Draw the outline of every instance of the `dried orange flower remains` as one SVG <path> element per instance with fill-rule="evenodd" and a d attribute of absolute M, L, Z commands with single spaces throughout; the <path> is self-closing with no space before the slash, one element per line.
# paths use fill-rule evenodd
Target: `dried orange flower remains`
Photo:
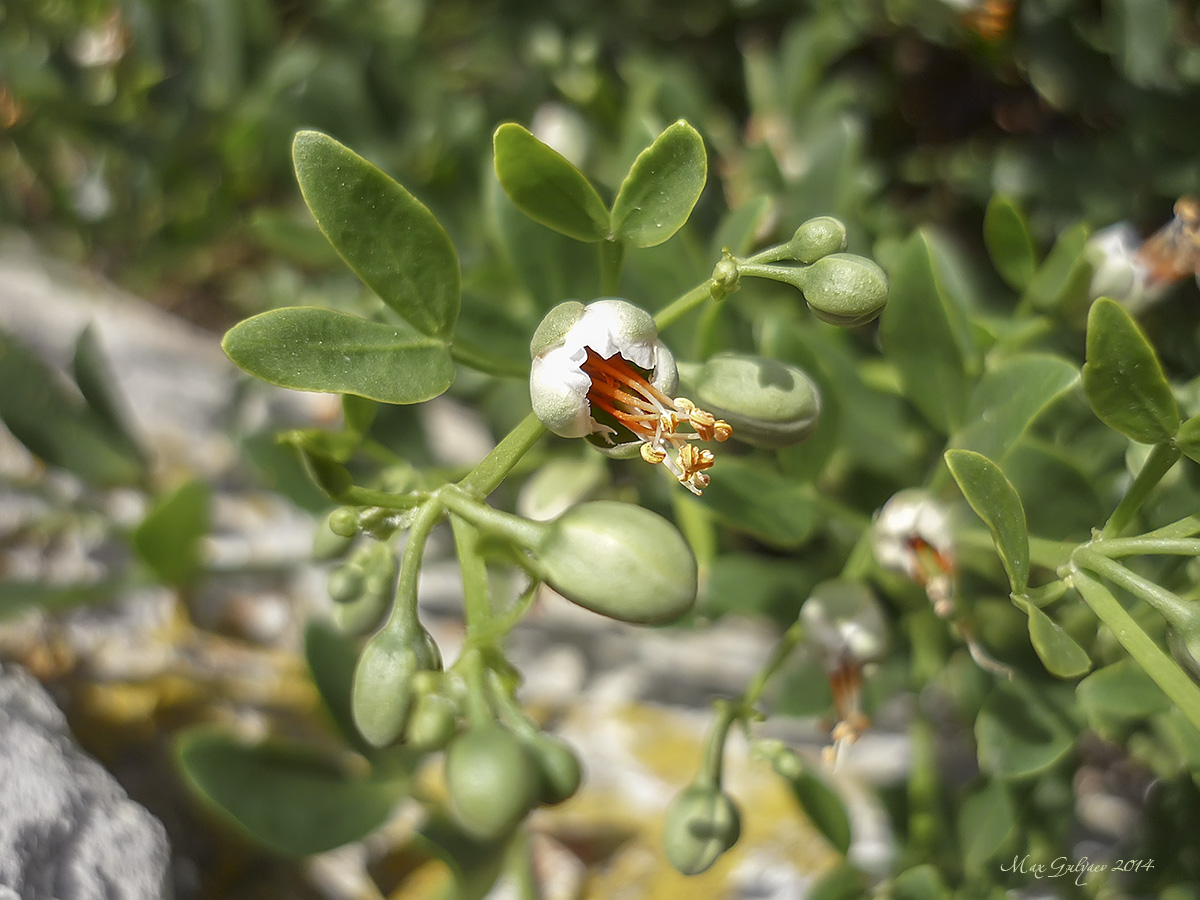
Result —
<path fill-rule="evenodd" d="M 731 426 L 682 397 L 671 397 L 679 384 L 675 359 L 659 338 L 651 315 L 621 299 L 603 299 L 585 306 L 572 300 L 553 308 L 536 331 L 532 343 L 531 395 L 534 411 L 551 432 L 567 437 L 588 437 L 604 452 L 624 457 L 631 449 L 649 463 L 664 465 L 680 483 L 698 495 L 709 482 L 708 471 L 715 461 L 712 451 L 695 446 L 695 441 L 726 441 L 732 433 Z"/>

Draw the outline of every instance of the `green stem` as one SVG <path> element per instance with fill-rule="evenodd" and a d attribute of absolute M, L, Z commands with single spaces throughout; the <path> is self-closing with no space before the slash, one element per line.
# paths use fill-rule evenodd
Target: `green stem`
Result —
<path fill-rule="evenodd" d="M 411 509 L 424 504 L 431 497 L 427 492 L 419 491 L 414 491 L 402 494 L 370 489 L 354 485 L 334 498 L 341 504 L 353 506 L 373 506 L 388 509 Z"/>
<path fill-rule="evenodd" d="M 492 356 L 485 353 L 481 353 L 456 341 L 450 345 L 451 355 L 454 360 L 466 366 L 486 373 L 503 377 L 522 378 L 527 378 L 529 374 L 529 367 L 528 363 L 498 356 Z"/>
<path fill-rule="evenodd" d="M 760 698 L 768 683 L 804 638 L 805 631 L 798 620 L 790 626 L 777 643 L 766 663 L 760 669 L 744 692 L 741 699 L 736 703 L 736 707 L 742 715 L 746 714 Z"/>
<path fill-rule="evenodd" d="M 416 627 L 418 622 L 417 609 L 419 576 L 425 545 L 430 534 L 445 513 L 445 507 L 437 497 L 428 499 L 420 509 L 411 527 L 402 557 L 396 593 L 396 600 L 385 628 L 407 632 Z"/>
<path fill-rule="evenodd" d="M 1119 563 L 1091 549 L 1079 549 L 1072 558 L 1080 565 L 1133 593 L 1151 606 L 1175 629 L 1188 632 L 1195 627 L 1200 616 L 1200 606 L 1183 600 L 1179 596 L 1155 583 L 1138 575 Z"/>
<path fill-rule="evenodd" d="M 475 527 L 456 514 L 451 514 L 451 525 L 455 540 L 456 550 L 463 581 L 464 611 L 468 638 L 477 637 L 480 632 L 487 629 L 492 619 L 487 567 L 479 551 L 479 532 Z"/>
<path fill-rule="evenodd" d="M 655 322 L 659 332 L 663 331 L 710 298 L 712 281 L 710 278 L 674 300 L 655 315 Z"/>
<path fill-rule="evenodd" d="M 1029 536 L 1030 561 L 1041 568 L 1055 570 L 1069 560 L 1072 551 L 1076 548 L 1077 544 Z M 961 546 L 978 550 L 989 550 L 995 552 L 994 540 L 988 532 L 977 529 L 965 529 L 957 533 L 957 539 Z"/>
<path fill-rule="evenodd" d="M 1200 539 L 1192 538 L 1165 539 L 1142 536 L 1131 538 L 1119 538 L 1097 541 L 1090 545 L 1090 549 L 1109 558 L 1115 558 L 1136 555 L 1157 555 L 1200 556 Z"/>
<path fill-rule="evenodd" d="M 532 411 L 458 484 L 460 488 L 478 497 L 485 497 L 496 489 L 511 470 L 545 433 L 545 427 Z"/>
<path fill-rule="evenodd" d="M 803 266 L 787 266 L 765 265 L 747 261 L 738 264 L 739 276 L 756 277 L 778 281 L 794 285 L 803 279 L 801 275 L 807 267 Z"/>
<path fill-rule="evenodd" d="M 515 515 L 499 511 L 464 493 L 458 488 L 448 485 L 439 491 L 438 497 L 450 511 L 485 532 L 501 536 L 525 549 L 536 550 L 543 540 L 549 526 L 545 523 L 537 522 Z"/>
<path fill-rule="evenodd" d="M 605 240 L 598 243 L 600 261 L 601 289 L 604 294 L 610 296 L 619 293 L 621 274 L 623 266 L 625 246 L 620 240 Z"/>
<path fill-rule="evenodd" d="M 1128 525 L 1151 491 L 1181 456 L 1180 451 L 1170 443 L 1165 441 L 1155 445 L 1130 487 L 1102 529 L 1101 536 L 1105 538 L 1116 537 Z"/>
<path fill-rule="evenodd" d="M 1155 540 L 1159 539 L 1170 540 L 1189 537 L 1200 533 L 1200 515 L 1191 515 L 1155 530 L 1141 535 L 1141 539 L 1148 539 Z"/>
<path fill-rule="evenodd" d="M 453 668 L 461 673 L 465 687 L 466 697 L 466 711 L 471 727 L 485 727 L 494 721 L 487 697 L 485 666 L 482 654 L 478 648 L 468 647 L 460 656 Z"/>
<path fill-rule="evenodd" d="M 1132 657 L 1180 709 L 1193 725 L 1200 729 L 1200 689 L 1183 671 L 1142 629 L 1107 588 L 1077 567 L 1072 574 L 1073 585 L 1098 618 L 1107 626 Z"/>
<path fill-rule="evenodd" d="M 717 717 L 709 736 L 700 770 L 696 779 L 697 784 L 720 787 L 722 779 L 723 759 L 726 740 L 732 723 L 740 717 L 739 705 L 725 701 L 719 701 L 717 705 Z"/>

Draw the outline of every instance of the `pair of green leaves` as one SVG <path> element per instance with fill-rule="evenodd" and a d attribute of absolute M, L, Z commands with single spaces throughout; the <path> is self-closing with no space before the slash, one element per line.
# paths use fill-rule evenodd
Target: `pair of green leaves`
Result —
<path fill-rule="evenodd" d="M 1086 300 L 1092 269 L 1082 255 L 1089 232 L 1085 225 L 1078 224 L 1061 233 L 1045 259 L 1040 262 L 1024 213 L 1012 199 L 1003 195 L 996 195 L 989 201 L 984 220 L 985 245 L 998 272 L 1008 285 L 1022 294 L 1023 303 L 1035 309 L 1044 311 L 1071 307 Z"/>
<path fill-rule="evenodd" d="M 1075 678 L 1090 670 L 1091 662 L 1083 648 L 1031 600 L 1029 588 L 1030 560 L 1029 540 L 1023 506 L 1015 489 L 998 466 L 988 458 L 974 451 L 956 449 L 947 451 L 945 458 L 951 472 L 971 507 L 988 527 L 1009 580 L 1013 602 L 1029 616 L 1029 634 L 1032 645 L 1048 671 L 1061 678 Z"/>
<path fill-rule="evenodd" d="M 681 119 L 666 129 L 635 160 L 609 209 L 588 179 L 573 164 L 522 127 L 512 123 L 501 126 L 494 135 L 495 169 L 499 182 L 512 202 L 529 217 L 556 231 L 582 242 L 616 241 L 639 248 L 653 247 L 666 241 L 686 223 L 707 181 L 707 157 L 702 138 L 691 125 Z"/>
<path fill-rule="evenodd" d="M 451 340 L 460 305 L 460 273 L 457 255 L 446 232 L 428 208 L 382 171 L 327 135 L 306 130 L 297 135 L 292 148 L 296 172 L 305 201 L 321 229 L 343 260 L 394 314 L 390 322 L 376 322 L 325 309 L 302 307 L 283 308 L 255 316 L 234 327 L 223 340 L 224 351 L 237 365 L 261 379 L 287 388 L 352 394 L 388 403 L 411 404 L 437 397 L 454 381 Z"/>
<path fill-rule="evenodd" d="M 21 443 L 47 464 L 68 470 L 90 484 L 101 487 L 136 484 L 145 475 L 144 457 L 128 425 L 124 404 L 94 331 L 88 326 L 76 341 L 72 364 L 73 386 L 42 362 L 40 358 L 10 334 L 0 333 L 0 419 Z"/>

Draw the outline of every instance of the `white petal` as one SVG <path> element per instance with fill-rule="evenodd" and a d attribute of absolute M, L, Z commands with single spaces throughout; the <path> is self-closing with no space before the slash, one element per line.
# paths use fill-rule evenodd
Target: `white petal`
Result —
<path fill-rule="evenodd" d="M 533 360 L 530 377 L 530 391 L 533 410 L 538 417 L 553 433 L 566 437 L 582 437 L 593 432 L 596 426 L 590 415 L 587 393 L 590 388 L 590 380 L 580 367 L 582 359 L 574 359 L 565 346 L 540 355 Z"/>

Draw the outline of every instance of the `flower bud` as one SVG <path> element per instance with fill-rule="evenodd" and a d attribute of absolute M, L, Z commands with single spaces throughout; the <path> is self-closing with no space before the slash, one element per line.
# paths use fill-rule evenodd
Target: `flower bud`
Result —
<path fill-rule="evenodd" d="M 458 708 L 451 699 L 440 693 L 430 692 L 421 693 L 418 687 L 418 695 L 414 703 L 404 731 L 406 745 L 417 751 L 430 752 L 442 749 L 453 737 L 457 726 Z"/>
<path fill-rule="evenodd" d="M 664 824 L 664 844 L 667 858 L 673 867 L 684 875 L 695 875 L 707 871 L 719 857 L 736 843 L 740 836 L 740 814 L 734 801 L 716 786 L 692 784 L 673 800 L 667 811 Z"/>
<path fill-rule="evenodd" d="M 371 633 L 378 628 L 390 609 L 389 597 L 384 594 L 364 592 L 348 602 L 337 602 L 332 610 L 331 616 L 334 626 L 341 634 L 356 637 Z"/>
<path fill-rule="evenodd" d="M 696 402 L 730 424 L 735 438 L 753 446 L 765 449 L 776 449 L 799 443 L 811 435 L 817 426 L 821 405 L 818 389 L 803 371 L 775 360 L 749 355 L 723 353 L 712 357 L 702 364 L 680 364 L 681 374 Z"/>
<path fill-rule="evenodd" d="M 882 659 L 888 643 L 888 628 L 882 612 L 871 590 L 860 582 L 839 579 L 822 582 L 815 586 L 801 608 L 800 617 L 808 635 L 817 645 L 825 658 L 833 665 L 842 660 L 860 665 Z"/>
<path fill-rule="evenodd" d="M 386 627 L 371 638 L 364 647 L 355 669 L 351 695 L 351 710 L 354 721 L 364 739 L 373 746 L 382 747 L 393 742 L 403 733 L 413 700 L 413 676 L 421 670 L 441 669 L 440 654 L 431 636 L 418 624 L 411 629 Z"/>
<path fill-rule="evenodd" d="M 690 609 L 697 596 L 697 565 L 692 551 L 677 529 L 666 519 L 637 505 L 610 501 L 596 501 L 575 506 L 548 526 L 534 553 L 534 568 L 542 579 L 564 597 L 588 609 L 621 621 L 643 624 L 656 624 L 674 621 Z"/>
<path fill-rule="evenodd" d="M 342 555 L 352 545 L 352 539 L 357 532 L 352 513 L 344 508 L 338 508 L 331 511 L 318 526 L 314 535 L 313 548 L 313 556 L 317 559 L 332 559 Z M 348 514 L 349 523 L 343 513 Z"/>
<path fill-rule="evenodd" d="M 806 269 L 798 270 L 800 287 L 813 314 L 824 322 L 842 327 L 855 327 L 863 325 L 877 318 L 886 306 L 888 295 L 887 278 L 881 267 L 869 259 L 851 254 L 835 253 L 818 260 Z"/>
<path fill-rule="evenodd" d="M 338 604 L 344 604 L 353 602 L 361 596 L 364 586 L 364 573 L 361 567 L 352 561 L 334 568 L 330 573 L 328 581 L 328 592 L 331 598 Z"/>
<path fill-rule="evenodd" d="M 346 538 L 354 537 L 359 532 L 358 513 L 353 507 L 339 507 L 331 512 L 326 520 L 328 529 L 336 535 Z"/>
<path fill-rule="evenodd" d="M 521 740 L 500 725 L 492 723 L 473 727 L 454 738 L 446 749 L 445 776 L 452 814 L 463 829 L 476 838 L 487 841 L 498 839 L 512 831 L 534 805 L 541 787 L 538 766 Z"/>
<path fill-rule="evenodd" d="M 579 760 L 572 748 L 566 742 L 545 734 L 540 734 L 527 742 L 527 748 L 537 763 L 541 774 L 541 790 L 539 796 L 539 802 L 545 805 L 552 805 L 563 802 L 575 794 L 582 782 L 582 772 Z"/>
<path fill-rule="evenodd" d="M 847 242 L 846 228 L 843 223 L 833 217 L 823 216 L 808 220 L 799 227 L 788 244 L 788 257 L 809 265 L 824 257 L 844 250 Z"/>

